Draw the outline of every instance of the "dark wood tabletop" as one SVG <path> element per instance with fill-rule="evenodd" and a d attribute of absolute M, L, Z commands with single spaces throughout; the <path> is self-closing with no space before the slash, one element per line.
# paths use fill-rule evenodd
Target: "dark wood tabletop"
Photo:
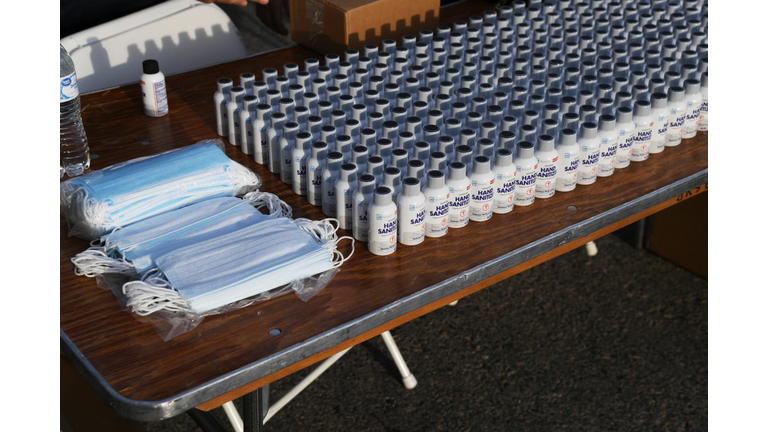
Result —
<path fill-rule="evenodd" d="M 588 186 L 522 207 L 482 223 L 472 223 L 439 239 L 427 238 L 422 245 L 410 247 L 399 245 L 396 253 L 386 257 L 372 256 L 361 242 L 352 257 L 325 289 L 306 303 L 291 294 L 228 313 L 207 318 L 193 330 L 164 343 L 151 326 L 122 311 L 110 291 L 100 289 L 94 279 L 74 275 L 70 258 L 90 246 L 86 240 L 67 237 L 66 222 L 61 218 L 60 265 L 60 325 L 62 349 L 97 390 L 122 415 L 144 421 L 168 418 L 194 407 L 210 409 L 434 309 L 666 207 L 707 186 L 707 133 L 699 133 L 697 137 L 619 171 Z M 139 84 L 82 95 L 83 120 L 93 155 L 92 169 L 100 169 L 126 160 L 192 144 L 202 139 L 217 138 L 214 119 L 213 95 L 217 78 L 226 76 L 236 79 L 241 72 L 255 72 L 258 80 L 264 67 L 280 68 L 287 62 L 302 64 L 306 57 L 322 58 L 304 47 L 294 47 L 166 78 L 170 113 L 157 119 L 143 115 Z M 277 194 L 293 207 L 293 217 L 325 218 L 321 211 L 293 192 L 275 176 L 234 147 L 227 144 L 227 154 L 263 177 L 263 190 Z M 449 23 L 491 7 L 470 2 L 441 10 L 441 22 Z M 280 335 L 270 336 L 270 329 L 280 329 Z"/>

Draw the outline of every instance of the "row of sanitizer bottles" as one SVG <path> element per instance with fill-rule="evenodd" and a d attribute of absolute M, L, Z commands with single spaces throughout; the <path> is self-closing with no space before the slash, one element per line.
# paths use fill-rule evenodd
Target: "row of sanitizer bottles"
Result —
<path fill-rule="evenodd" d="M 699 0 L 657 0 L 642 3 L 562 0 L 547 3 L 531 0 L 527 6 L 522 1 L 416 35 L 365 46 L 362 52 L 347 49 L 342 56 L 327 54 L 322 67 L 317 59 L 305 59 L 303 71 L 297 64 L 285 64 L 281 76 L 276 69 L 263 69 L 261 82 L 253 73 L 240 74 L 238 86 L 229 78 L 219 79 L 214 97 L 218 133 L 262 164 L 329 217 L 334 217 L 375 255 L 389 255 L 400 245 L 416 245 L 474 221 L 481 222 L 537 201 L 590 184 L 625 167 L 680 144 L 708 127 L 708 63 L 707 2 Z"/>

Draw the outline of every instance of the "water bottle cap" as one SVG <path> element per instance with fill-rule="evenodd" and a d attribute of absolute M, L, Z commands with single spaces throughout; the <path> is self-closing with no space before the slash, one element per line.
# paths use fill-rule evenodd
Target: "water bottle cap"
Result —
<path fill-rule="evenodd" d="M 311 144 L 311 147 L 312 155 L 315 156 L 319 155 L 322 152 L 327 150 L 328 146 L 326 142 L 322 141 L 316 141 Z"/>
<path fill-rule="evenodd" d="M 533 144 L 527 141 L 522 141 L 517 144 L 517 153 L 518 151 L 517 159 L 526 159 L 534 157 L 534 148 Z"/>
<path fill-rule="evenodd" d="M 359 184 L 361 187 L 372 186 L 374 185 L 376 179 L 374 175 L 367 173 L 363 174 L 359 177 Z M 367 192 L 372 192 L 373 190 L 373 186 L 372 188 Z"/>
<path fill-rule="evenodd" d="M 375 189 L 374 198 L 374 204 L 378 206 L 384 206 L 390 204 L 392 201 L 392 189 L 386 186 L 380 186 Z"/>
<path fill-rule="evenodd" d="M 403 187 L 403 196 L 418 196 L 421 191 L 421 183 L 417 178 L 413 177 L 407 177 L 402 181 Z"/>
<path fill-rule="evenodd" d="M 553 151 L 555 147 L 554 137 L 547 134 L 543 134 L 538 136 L 537 140 L 538 146 L 539 151 L 545 152 L 546 151 Z"/>
<path fill-rule="evenodd" d="M 460 180 L 466 177 L 466 165 L 461 162 L 453 162 L 449 164 L 449 176 L 448 176 L 450 180 Z"/>
<path fill-rule="evenodd" d="M 632 121 L 632 116 L 633 112 L 631 108 L 629 107 L 619 107 L 617 110 L 617 122 L 620 123 L 627 123 Z"/>
<path fill-rule="evenodd" d="M 157 60 L 151 59 L 147 59 L 149 60 L 144 60 L 142 64 L 143 68 L 143 72 L 146 74 L 154 74 L 159 73 L 159 64 Z"/>
<path fill-rule="evenodd" d="M 575 130 L 568 128 L 563 128 L 560 133 L 560 145 L 575 145 L 577 142 L 577 135 Z"/>
<path fill-rule="evenodd" d="M 615 129 L 616 122 L 616 118 L 612 115 L 608 114 L 604 114 L 599 116 L 599 130 L 609 132 Z"/>
<path fill-rule="evenodd" d="M 442 188 L 445 184 L 445 175 L 442 171 L 436 170 L 430 170 L 427 174 L 427 187 L 433 189 L 437 189 Z"/>

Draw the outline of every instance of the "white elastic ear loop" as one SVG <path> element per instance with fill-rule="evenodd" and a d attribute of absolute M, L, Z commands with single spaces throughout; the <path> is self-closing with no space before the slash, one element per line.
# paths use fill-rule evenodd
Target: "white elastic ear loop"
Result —
<path fill-rule="evenodd" d="M 141 280 L 128 282 L 123 285 L 122 290 L 128 300 L 126 304 L 134 314 L 145 316 L 158 311 L 163 310 L 174 312 L 192 313 L 187 303 L 180 295 L 161 274 L 158 269 L 153 269 L 143 276 Z"/>
<path fill-rule="evenodd" d="M 110 256 L 103 247 L 92 247 L 74 256 L 70 260 L 75 266 L 75 274 L 81 276 L 94 277 L 101 274 L 108 273 L 115 273 L 127 275 L 132 275 L 136 273 L 135 267 L 124 259 L 117 259 Z"/>
<path fill-rule="evenodd" d="M 248 192 L 256 190 L 262 186 L 262 182 L 260 177 L 252 171 L 244 166 L 232 160 L 226 171 L 233 183 L 232 185 L 236 190 L 235 195 L 243 195 Z"/>
<path fill-rule="evenodd" d="M 260 209 L 266 207 L 269 213 L 268 215 L 274 217 L 281 217 L 292 218 L 292 210 L 291 206 L 284 202 L 276 195 L 270 193 L 258 191 L 247 193 L 243 198 L 243 200 L 247 201 L 257 209 Z"/>
<path fill-rule="evenodd" d="M 342 266 L 344 262 L 350 259 L 354 253 L 355 249 L 355 239 L 350 236 L 342 236 L 336 240 L 333 244 L 334 249 L 333 252 L 333 256 L 332 260 L 334 267 L 338 268 Z M 349 239 L 351 242 L 351 247 L 352 249 L 348 256 L 344 257 L 343 253 L 338 250 L 338 244 L 345 239 Z"/>
<path fill-rule="evenodd" d="M 337 241 L 336 231 L 338 231 L 340 224 L 338 220 L 333 218 L 327 218 L 319 221 L 315 221 L 303 218 L 293 220 L 294 223 L 306 232 L 315 237 L 320 241 L 324 243 Z M 334 226 L 333 221 L 337 224 Z"/>

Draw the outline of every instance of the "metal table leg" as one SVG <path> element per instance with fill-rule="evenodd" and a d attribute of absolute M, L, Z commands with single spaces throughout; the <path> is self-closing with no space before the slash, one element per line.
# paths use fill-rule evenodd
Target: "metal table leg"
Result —
<path fill-rule="evenodd" d="M 215 417 L 210 412 L 202 411 L 194 408 L 186 412 L 200 428 L 205 432 L 228 432 Z"/>
<path fill-rule="evenodd" d="M 264 431 L 263 421 L 268 409 L 268 403 L 269 385 L 263 387 L 243 396 L 243 418 L 244 432 L 260 432 Z"/>

